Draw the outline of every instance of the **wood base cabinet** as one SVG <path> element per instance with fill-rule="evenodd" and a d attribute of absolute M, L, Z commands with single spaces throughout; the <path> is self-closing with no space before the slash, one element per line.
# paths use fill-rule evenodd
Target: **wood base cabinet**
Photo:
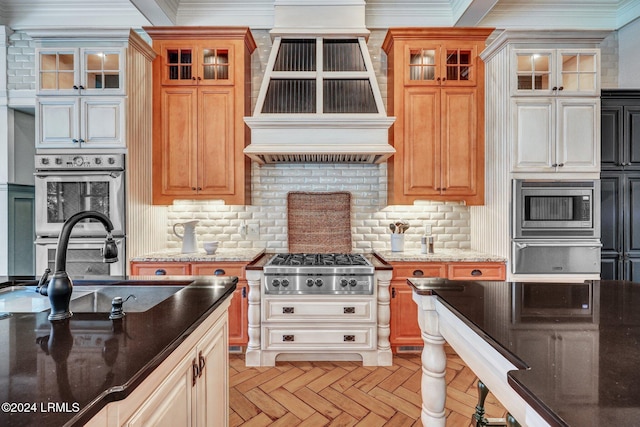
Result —
<path fill-rule="evenodd" d="M 392 28 L 388 32 L 382 46 L 388 57 L 388 114 L 397 117 L 389 136 L 390 142 L 397 151 L 388 164 L 389 182 L 389 204 L 410 204 L 417 200 L 447 200 L 464 201 L 470 205 L 484 204 L 484 65 L 478 56 L 491 29 L 470 28 L 460 29 L 426 28 Z"/>
<path fill-rule="evenodd" d="M 219 426 L 228 425 L 229 412 L 228 341 L 227 300 L 219 307 L 154 371 L 125 400 L 111 403 L 86 424 L 90 427 L 123 426 L 133 427 L 153 425 L 158 426 Z"/>
<path fill-rule="evenodd" d="M 246 280 L 244 270 L 247 264 L 238 262 L 137 262 L 131 262 L 131 275 L 211 275 L 234 276 L 238 277 L 238 282 L 229 306 L 229 335 L 228 340 L 230 346 L 246 346 L 248 342 L 248 284 Z"/>
<path fill-rule="evenodd" d="M 412 297 L 412 289 L 407 283 L 408 278 L 447 278 L 451 280 L 506 280 L 506 267 L 504 263 L 454 262 L 450 263 L 428 262 L 392 262 L 393 272 L 390 291 L 391 295 L 390 309 L 391 313 L 390 326 L 390 341 L 393 352 L 422 349 L 423 343 L 418 322 L 418 308 Z"/>
<path fill-rule="evenodd" d="M 248 27 L 150 27 L 145 29 L 152 38 L 154 48 L 159 54 L 154 63 L 154 84 L 153 203 L 169 205 L 176 199 L 223 200 L 228 204 L 250 205 L 250 160 L 242 152 L 250 140 L 243 118 L 250 115 L 251 77 L 251 54 L 256 46 Z"/>

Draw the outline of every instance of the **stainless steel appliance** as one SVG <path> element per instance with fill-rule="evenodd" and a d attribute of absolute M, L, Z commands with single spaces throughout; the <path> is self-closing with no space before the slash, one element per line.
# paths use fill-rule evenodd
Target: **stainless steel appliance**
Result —
<path fill-rule="evenodd" d="M 264 266 L 263 271 L 265 278 L 265 294 L 330 294 L 353 295 L 372 295 L 374 290 L 374 275 L 375 269 L 371 262 L 360 254 L 341 254 L 337 253 L 321 254 L 286 253 L 274 255 Z"/>
<path fill-rule="evenodd" d="M 112 221 L 114 228 L 112 235 L 117 242 L 120 261 L 112 264 L 103 264 L 101 254 L 104 243 L 105 230 L 101 223 L 92 219 L 84 220 L 76 224 L 72 231 L 68 254 L 69 275 L 124 275 L 126 270 L 125 237 L 125 161 L 124 154 L 77 154 L 59 153 L 57 154 L 39 154 L 35 156 L 36 239 L 36 272 L 41 274 L 47 266 L 53 270 L 57 240 L 65 221 L 78 212 L 90 210 L 105 214 Z"/>
<path fill-rule="evenodd" d="M 600 205 L 599 201 L 600 189 L 600 180 L 572 181 L 548 181 L 515 179 L 514 184 L 514 209 L 513 222 L 515 238 L 600 238 Z"/>
<path fill-rule="evenodd" d="M 601 251 L 600 232 L 600 180 L 567 181 L 527 180 L 518 179 L 513 181 L 512 252 L 512 273 L 517 274 L 561 274 L 596 275 L 600 273 L 600 255 Z"/>
<path fill-rule="evenodd" d="M 65 221 L 74 214 L 86 210 L 98 211 L 108 216 L 114 225 L 113 236 L 123 236 L 125 228 L 125 162 L 123 154 L 93 154 L 89 155 L 61 154 L 41 155 L 35 155 L 36 181 L 35 189 L 36 197 L 36 235 L 41 236 L 58 236 Z M 87 220 L 77 224 L 72 233 L 73 236 L 104 236 L 104 227 L 96 220 Z"/>
<path fill-rule="evenodd" d="M 122 256 L 125 250 L 124 244 L 125 237 L 114 237 L 118 250 L 118 261 L 113 263 L 104 263 L 102 253 L 105 239 L 104 235 L 101 237 L 73 237 L 69 242 L 67 253 L 67 273 L 72 277 L 78 276 L 101 275 L 121 276 L 126 274 L 126 258 Z M 47 268 L 54 270 L 58 237 L 40 237 L 36 239 L 36 272 L 40 274 Z"/>

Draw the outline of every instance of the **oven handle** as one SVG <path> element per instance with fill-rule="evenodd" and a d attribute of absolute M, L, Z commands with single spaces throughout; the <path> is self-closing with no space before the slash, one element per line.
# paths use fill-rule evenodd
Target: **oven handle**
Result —
<path fill-rule="evenodd" d="M 561 247 L 591 247 L 595 249 L 602 247 L 602 243 L 598 242 L 582 242 L 578 241 L 566 242 L 559 242 L 556 241 L 552 242 L 544 242 L 526 243 L 516 242 L 515 244 L 518 249 L 523 249 L 529 247 L 546 247 L 550 246 Z"/>
<path fill-rule="evenodd" d="M 121 175 L 125 170 L 76 170 L 72 171 L 58 170 L 56 171 L 50 171 L 44 172 L 40 171 L 34 173 L 34 176 L 38 178 L 47 178 L 53 176 L 108 176 L 112 178 L 115 178 Z"/>

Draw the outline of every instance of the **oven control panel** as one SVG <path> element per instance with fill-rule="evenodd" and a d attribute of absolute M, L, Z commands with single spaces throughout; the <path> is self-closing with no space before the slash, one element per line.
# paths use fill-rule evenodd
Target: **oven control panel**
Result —
<path fill-rule="evenodd" d="M 36 170 L 51 170 L 74 169 L 101 170 L 124 170 L 125 164 L 124 154 L 39 154 L 35 156 L 35 166 Z"/>
<path fill-rule="evenodd" d="M 276 275 L 269 275 L 265 274 L 265 289 L 267 294 L 354 294 L 369 295 L 373 294 L 373 275 Z"/>

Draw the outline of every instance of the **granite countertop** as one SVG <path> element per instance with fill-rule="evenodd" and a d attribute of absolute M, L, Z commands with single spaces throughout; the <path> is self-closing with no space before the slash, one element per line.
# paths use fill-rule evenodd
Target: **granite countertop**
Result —
<path fill-rule="evenodd" d="M 111 321 L 108 317 L 109 313 L 89 313 L 75 312 L 69 320 L 50 322 L 47 318 L 49 310 L 37 313 L 12 313 L 0 318 L 0 394 L 2 403 L 15 404 L 15 412 L 3 410 L 0 414 L 0 423 L 3 427 L 44 426 L 79 426 L 84 424 L 109 402 L 124 399 L 216 309 L 236 289 L 237 277 L 202 277 L 174 276 L 158 277 L 134 276 L 126 285 L 182 285 L 186 287 L 145 312 L 127 312 L 123 319 Z M 83 285 L 96 285 L 107 281 L 106 285 L 117 285 L 121 280 L 111 277 L 99 282 L 94 279 L 85 281 L 74 279 L 74 290 L 81 289 Z M 0 288 L 21 283 L 22 279 L 6 277 L 0 283 Z"/>
<path fill-rule="evenodd" d="M 375 251 L 376 254 L 388 262 L 502 262 L 506 262 L 506 258 L 486 253 L 475 251 L 468 249 L 456 249 L 436 248 L 434 254 L 422 254 L 419 249 L 413 250 L 407 250 L 400 252 L 393 252 L 389 250 Z"/>
<path fill-rule="evenodd" d="M 131 262 L 250 262 L 255 260 L 265 252 L 265 249 L 251 248 L 242 248 L 234 249 L 218 248 L 216 252 L 212 255 L 208 255 L 203 249 L 199 249 L 198 253 L 182 254 L 179 249 L 171 249 L 138 256 L 131 258 Z"/>
<path fill-rule="evenodd" d="M 441 302 L 516 366 L 523 368 L 509 373 L 508 382 L 518 394 L 553 426 L 595 427 L 600 426 L 637 426 L 640 413 L 640 315 L 636 305 L 640 298 L 640 283 L 620 281 L 589 281 L 582 283 L 451 282 L 441 279 L 408 279 L 419 294 L 436 295 Z M 435 288 L 428 287 L 435 283 Z"/>

